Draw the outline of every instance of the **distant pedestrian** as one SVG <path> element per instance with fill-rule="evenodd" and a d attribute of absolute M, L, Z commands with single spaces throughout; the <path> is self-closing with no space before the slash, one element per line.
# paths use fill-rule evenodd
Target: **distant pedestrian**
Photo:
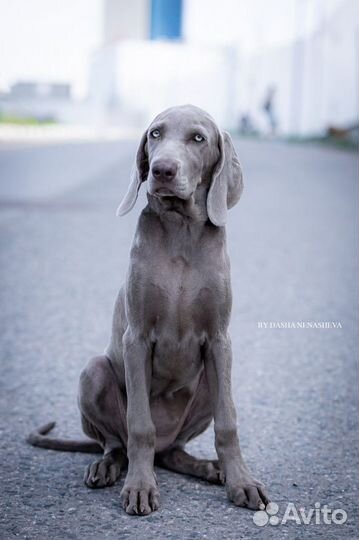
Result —
<path fill-rule="evenodd" d="M 275 135 L 277 130 L 277 121 L 274 102 L 275 101 L 276 87 L 272 86 L 268 88 L 266 96 L 262 107 L 267 117 L 269 125 L 269 130 L 272 135 Z"/>

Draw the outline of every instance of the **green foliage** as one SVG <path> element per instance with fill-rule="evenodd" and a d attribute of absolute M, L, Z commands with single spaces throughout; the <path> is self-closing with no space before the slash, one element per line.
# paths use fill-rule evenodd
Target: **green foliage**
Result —
<path fill-rule="evenodd" d="M 47 125 L 51 125 L 56 123 L 56 121 L 52 119 L 40 119 L 33 117 L 22 117 L 14 115 L 9 115 L 0 113 L 0 124 L 8 124 L 17 125 L 30 126 Z"/>

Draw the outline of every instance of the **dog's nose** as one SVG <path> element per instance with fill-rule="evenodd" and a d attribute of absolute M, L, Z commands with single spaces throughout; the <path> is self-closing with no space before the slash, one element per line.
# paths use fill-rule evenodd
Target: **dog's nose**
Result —
<path fill-rule="evenodd" d="M 177 164 L 175 163 L 162 160 L 157 160 L 152 166 L 152 173 L 156 180 L 167 182 L 173 180 L 176 175 L 177 171 Z"/>

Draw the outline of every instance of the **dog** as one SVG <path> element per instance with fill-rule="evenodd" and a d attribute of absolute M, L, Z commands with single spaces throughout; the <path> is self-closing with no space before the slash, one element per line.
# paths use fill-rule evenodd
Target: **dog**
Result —
<path fill-rule="evenodd" d="M 130 263 L 125 284 L 120 290 L 115 304 L 111 340 L 103 355 L 91 359 L 81 373 L 78 400 L 84 433 L 94 442 L 60 440 L 46 436 L 55 423 L 48 424 L 29 435 L 28 441 L 33 445 L 63 450 L 95 452 L 100 450 L 104 456 L 87 467 L 84 480 L 89 488 L 112 486 L 127 466 L 127 474 L 121 494 L 122 507 L 130 515 L 147 515 L 159 508 L 159 488 L 153 464 L 178 472 L 225 485 L 228 497 L 234 504 L 256 510 L 263 509 L 269 500 L 262 483 L 252 477 L 242 457 L 237 433 L 236 412 L 231 390 L 231 343 L 228 331 L 232 302 L 230 278 L 230 263 L 226 248 L 225 224 L 228 210 L 239 201 L 243 187 L 241 167 L 229 133 L 220 131 L 211 116 L 198 107 L 187 105 L 169 108 L 156 117 L 141 138 L 128 190 L 117 211 L 118 215 L 125 215 L 134 207 L 141 185 L 146 183 L 148 203 L 140 215 L 130 255 Z M 217 460 L 198 459 L 185 451 L 186 443 L 206 430 L 213 419 Z"/>

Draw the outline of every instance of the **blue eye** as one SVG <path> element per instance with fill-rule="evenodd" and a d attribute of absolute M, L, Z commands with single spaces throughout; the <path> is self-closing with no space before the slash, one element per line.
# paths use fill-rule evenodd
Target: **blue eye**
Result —
<path fill-rule="evenodd" d="M 194 141 L 199 143 L 204 141 L 205 140 L 203 136 L 199 134 L 195 134 L 193 138 Z"/>
<path fill-rule="evenodd" d="M 160 131 L 157 129 L 155 129 L 150 132 L 151 137 L 155 138 L 159 138 L 160 136 Z"/>

